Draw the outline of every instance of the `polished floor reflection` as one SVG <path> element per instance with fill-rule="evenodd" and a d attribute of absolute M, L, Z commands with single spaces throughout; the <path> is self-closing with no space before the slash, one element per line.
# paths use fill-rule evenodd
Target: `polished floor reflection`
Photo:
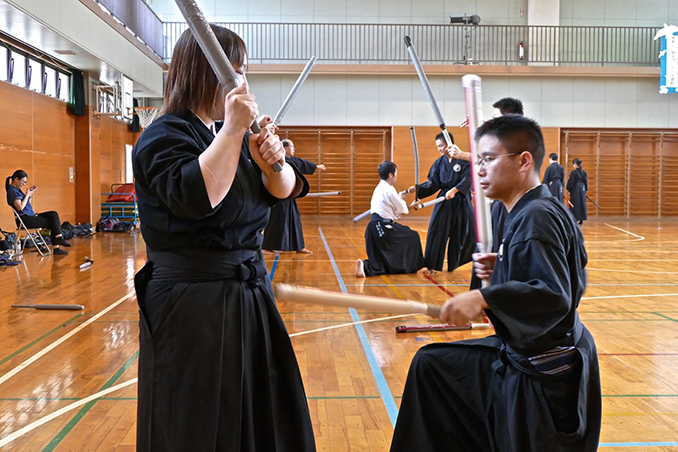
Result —
<path fill-rule="evenodd" d="M 20 266 L 0 268 L 0 284 L 3 290 L 0 308 L 0 450 L 106 450 L 131 451 L 135 449 L 136 377 L 138 347 L 138 317 L 132 277 L 145 261 L 145 249 L 141 235 L 101 233 L 89 238 L 74 239 L 69 256 L 44 258 L 29 252 Z M 604 412 L 601 451 L 678 451 L 678 243 L 678 220 L 632 220 L 610 218 L 587 221 L 583 227 L 589 254 L 589 285 L 579 313 L 597 341 L 602 372 Z M 484 336 L 488 331 L 439 332 L 395 334 L 395 326 L 438 323 L 422 315 L 395 317 L 390 313 L 281 302 L 279 308 L 291 335 L 303 375 L 319 451 L 387 451 L 410 359 L 419 347 L 432 342 Z M 348 218 L 304 218 L 306 246 L 315 254 L 284 253 L 266 258 L 273 281 L 315 286 L 324 289 L 441 303 L 449 296 L 467 290 L 470 264 L 452 273 L 397 275 L 359 279 L 354 277 L 355 260 L 364 256 L 364 223 L 353 224 Z M 82 304 L 85 311 L 51 311 L 9 308 L 13 304 Z M 427 222 L 417 219 L 406 222 L 425 239 Z M 94 260 L 92 267 L 80 269 L 86 255 Z"/>

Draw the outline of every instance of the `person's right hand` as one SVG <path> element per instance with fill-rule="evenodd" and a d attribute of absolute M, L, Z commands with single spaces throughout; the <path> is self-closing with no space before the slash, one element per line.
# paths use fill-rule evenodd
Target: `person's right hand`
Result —
<path fill-rule="evenodd" d="M 326 166 L 323 164 L 318 164 L 316 165 L 318 169 L 325 171 L 326 170 Z"/>
<path fill-rule="evenodd" d="M 417 199 L 415 199 L 410 205 L 414 210 L 418 210 L 422 207 L 419 200 Z"/>
<path fill-rule="evenodd" d="M 497 253 L 474 253 L 472 256 L 475 265 L 474 266 L 476 276 L 481 279 L 487 279 L 491 277 L 493 270 L 497 257 Z"/>
<path fill-rule="evenodd" d="M 27 191 L 27 196 L 32 196 L 37 188 L 38 187 L 34 185 L 30 187 L 29 187 Z"/>
<path fill-rule="evenodd" d="M 259 114 L 258 107 L 253 94 L 248 93 L 248 86 L 244 84 L 233 89 L 226 95 L 224 103 L 224 125 L 223 127 L 235 134 L 241 131 L 243 135 L 245 132 L 255 120 Z"/>

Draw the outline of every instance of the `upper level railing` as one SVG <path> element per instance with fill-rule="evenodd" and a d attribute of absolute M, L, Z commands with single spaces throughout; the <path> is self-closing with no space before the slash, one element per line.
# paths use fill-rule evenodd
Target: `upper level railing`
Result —
<path fill-rule="evenodd" d="M 161 21 L 144 1 L 140 0 L 129 1 L 113 0 L 95 0 L 107 10 L 121 23 L 143 42 L 152 50 L 159 55 L 163 55 L 163 26 Z"/>
<path fill-rule="evenodd" d="M 424 64 L 568 65 L 605 66 L 658 66 L 659 42 L 652 39 L 659 28 L 645 27 L 516 26 L 482 25 L 474 26 L 452 25 L 380 24 L 281 23 L 249 23 L 235 22 L 217 24 L 230 28 L 241 36 L 247 44 L 250 63 L 303 63 L 314 54 L 320 62 L 356 64 L 404 64 L 410 61 L 402 37 L 410 36 Z M 186 23 L 168 21 L 164 26 L 165 41 L 164 58 L 166 62 L 170 61 L 174 45 L 180 35 L 186 28 Z M 519 58 L 522 44 L 523 59 Z"/>

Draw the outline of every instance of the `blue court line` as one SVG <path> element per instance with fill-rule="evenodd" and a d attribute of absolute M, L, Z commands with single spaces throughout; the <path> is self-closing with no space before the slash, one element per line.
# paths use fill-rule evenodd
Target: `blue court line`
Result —
<path fill-rule="evenodd" d="M 678 442 L 634 442 L 630 443 L 600 443 L 598 447 L 665 447 L 678 446 Z"/>
<path fill-rule="evenodd" d="M 379 390 L 381 397 L 393 426 L 395 427 L 398 411 L 396 403 L 383 374 L 362 324 L 356 324 L 355 326 L 368 361 Z M 318 229 L 341 289 L 343 293 L 348 293 L 345 285 L 327 242 L 321 228 L 319 226 Z M 348 308 L 354 322 L 361 321 L 354 308 Z"/>
<path fill-rule="evenodd" d="M 275 272 L 279 258 L 280 254 L 276 254 L 276 255 L 273 262 L 270 273 L 270 278 L 271 282 L 272 282 L 274 278 Z"/>

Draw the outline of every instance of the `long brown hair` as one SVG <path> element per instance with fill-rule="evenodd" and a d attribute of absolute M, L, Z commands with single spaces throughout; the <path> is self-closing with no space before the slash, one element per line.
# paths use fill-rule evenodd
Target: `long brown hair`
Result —
<path fill-rule="evenodd" d="M 208 113 L 213 113 L 220 91 L 218 80 L 190 29 L 186 29 L 176 43 L 167 77 L 164 96 L 162 113 L 177 113 L 190 109 L 194 111 L 203 106 Z M 226 28 L 210 24 L 218 41 L 232 64 L 243 65 L 247 54 L 245 43 L 237 34 Z"/>

